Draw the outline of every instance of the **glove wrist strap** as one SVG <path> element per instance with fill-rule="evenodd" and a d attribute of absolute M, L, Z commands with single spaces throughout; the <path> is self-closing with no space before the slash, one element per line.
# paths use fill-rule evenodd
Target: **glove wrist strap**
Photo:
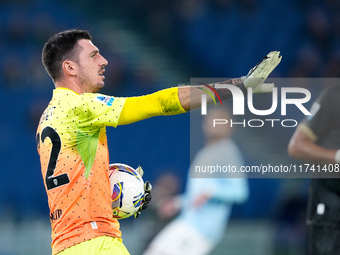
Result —
<path fill-rule="evenodd" d="M 242 90 L 243 94 L 245 95 L 247 94 L 247 90 L 245 86 L 244 85 L 243 80 L 240 78 L 235 78 L 223 82 L 219 82 L 219 84 L 227 84 L 234 85 Z M 216 88 L 214 83 L 213 88 L 215 89 L 221 100 L 222 100 L 233 97 L 231 91 L 227 88 Z"/>

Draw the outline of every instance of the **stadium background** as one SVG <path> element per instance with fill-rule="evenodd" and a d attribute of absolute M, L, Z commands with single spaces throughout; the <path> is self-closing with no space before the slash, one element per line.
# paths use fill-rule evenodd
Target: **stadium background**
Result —
<path fill-rule="evenodd" d="M 38 119 L 51 96 L 53 84 L 43 68 L 40 60 L 42 45 L 54 32 L 75 27 L 89 30 L 93 35 L 95 43 L 109 62 L 106 74 L 106 88 L 101 92 L 118 96 L 132 96 L 153 92 L 159 89 L 190 82 L 190 77 L 234 77 L 243 75 L 263 56 L 271 50 L 280 50 L 284 59 L 271 77 L 340 77 L 340 50 L 339 46 L 340 28 L 340 3 L 335 0 L 320 1 L 314 0 L 187 0 L 177 1 L 137 0 L 116 1 L 38 0 L 0 0 L 0 7 L 0 141 L 1 180 L 0 178 L 0 255 L 33 254 L 50 254 L 50 231 L 47 200 L 43 185 L 35 142 L 35 131 Z M 236 207 L 223 244 L 217 248 L 214 254 L 304 254 L 305 244 L 304 218 L 308 181 L 304 179 L 250 179 L 250 199 L 246 204 Z M 161 176 L 173 181 L 170 187 L 161 185 L 161 189 L 171 189 L 174 194 L 183 190 L 190 156 L 189 114 L 171 117 L 159 117 L 122 127 L 107 129 L 112 162 L 123 162 L 133 166 L 142 165 L 146 172 L 145 178 L 157 184 Z M 275 132 L 244 132 L 236 136 L 236 140 L 244 151 L 248 164 L 255 164 L 264 160 L 280 163 L 291 161 L 286 154 L 286 147 L 293 130 L 281 130 L 279 137 Z M 122 221 L 123 237 L 132 254 L 138 255 L 154 229 L 165 223 L 151 208 L 148 214 L 137 220 L 130 219 Z M 308 86 L 314 100 L 322 85 Z M 303 116 L 297 112 L 295 118 L 300 120 Z M 167 176 L 170 171 L 175 176 Z"/>

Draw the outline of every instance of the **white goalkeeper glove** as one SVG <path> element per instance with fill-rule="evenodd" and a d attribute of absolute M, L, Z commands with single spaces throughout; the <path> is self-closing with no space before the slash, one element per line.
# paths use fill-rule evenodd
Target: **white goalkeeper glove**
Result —
<path fill-rule="evenodd" d="M 146 181 L 144 185 L 144 190 L 145 194 L 144 195 L 142 204 L 136 213 L 134 214 L 135 218 L 138 218 L 142 211 L 146 210 L 148 206 L 148 205 L 152 198 L 151 194 L 152 186 L 150 182 L 148 181 Z M 136 170 L 140 175 L 142 177 L 144 173 L 143 168 L 142 170 L 141 166 L 137 166 L 139 167 Z"/>
<path fill-rule="evenodd" d="M 274 83 L 263 83 L 267 78 L 270 74 L 280 62 L 282 57 L 279 51 L 273 51 L 269 53 L 259 62 L 259 63 L 248 72 L 247 76 L 243 77 L 242 78 L 245 88 L 251 88 L 253 89 L 253 93 L 267 93 L 272 91 L 274 87 Z"/>

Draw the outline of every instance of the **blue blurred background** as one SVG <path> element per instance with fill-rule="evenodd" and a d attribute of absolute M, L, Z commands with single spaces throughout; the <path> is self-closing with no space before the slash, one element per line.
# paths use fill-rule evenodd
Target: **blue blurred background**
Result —
<path fill-rule="evenodd" d="M 128 0 L 124 1 L 36 0 L 0 0 L 0 141 L 1 180 L 0 184 L 0 254 L 45 254 L 50 252 L 50 233 L 47 200 L 40 171 L 40 165 L 35 143 L 35 133 L 38 120 L 52 95 L 53 84 L 41 64 L 41 52 L 44 42 L 54 33 L 75 27 L 89 30 L 93 37 L 93 41 L 109 61 L 106 73 L 106 86 L 102 93 L 118 96 L 137 96 L 180 84 L 189 84 L 191 77 L 236 77 L 245 75 L 252 66 L 271 50 L 280 50 L 284 58 L 271 77 L 285 78 L 307 77 L 311 78 L 340 77 L 340 2 L 336 0 L 180 0 Z M 292 254 L 304 254 L 305 246 L 304 217 L 308 180 L 282 179 L 251 179 L 251 195 L 248 203 L 235 208 L 232 221 L 224 243 L 214 254 L 247 254 L 249 249 L 254 254 Z M 183 190 L 190 159 L 190 114 L 178 116 L 153 118 L 131 125 L 108 129 L 111 162 L 123 162 L 133 166 L 142 165 L 146 171 L 145 178 L 157 184 L 162 178 L 170 173 L 173 181 L 169 193 L 178 193 Z M 286 147 L 293 130 L 288 130 L 280 134 L 257 131 L 254 135 L 250 132 L 236 136 L 249 164 L 262 161 L 261 157 L 272 157 L 266 153 L 267 143 L 276 148 L 276 160 L 290 160 L 286 154 Z M 147 240 L 135 235 L 143 231 L 144 224 L 150 226 L 159 220 L 153 213 L 154 217 L 146 216 L 138 221 L 126 220 L 122 222 L 124 237 L 132 254 L 139 254 Z M 252 154 L 243 137 L 261 137 L 250 142 L 258 148 L 257 154 Z M 321 84 L 308 85 L 313 100 L 322 88 Z M 248 250 L 242 244 L 245 240 L 249 243 Z M 295 118 L 299 121 L 303 116 L 296 113 Z"/>

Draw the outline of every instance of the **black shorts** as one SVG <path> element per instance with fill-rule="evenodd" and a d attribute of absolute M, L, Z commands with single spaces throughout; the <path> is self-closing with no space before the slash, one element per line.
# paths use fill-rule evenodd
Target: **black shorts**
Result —
<path fill-rule="evenodd" d="M 308 228 L 308 255 L 340 255 L 340 228 L 323 226 L 309 225 Z"/>

